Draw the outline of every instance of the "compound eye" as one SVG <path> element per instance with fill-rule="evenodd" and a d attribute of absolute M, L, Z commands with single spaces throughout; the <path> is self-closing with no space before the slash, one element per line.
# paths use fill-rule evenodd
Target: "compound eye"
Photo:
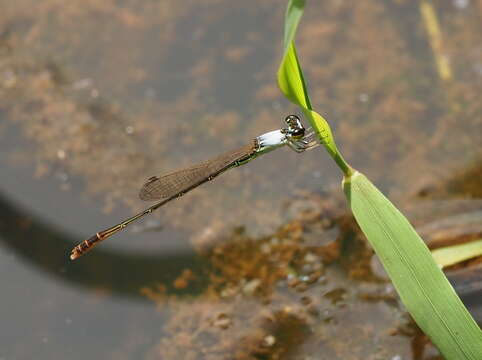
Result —
<path fill-rule="evenodd" d="M 285 119 L 286 124 L 287 123 L 288 127 L 287 132 L 291 137 L 298 138 L 303 137 L 305 133 L 305 130 L 303 126 L 299 117 L 295 115 L 288 115 Z"/>
<path fill-rule="evenodd" d="M 291 131 L 291 135 L 294 137 L 298 138 L 299 137 L 303 137 L 305 133 L 305 129 L 303 128 L 298 128 Z"/>
<path fill-rule="evenodd" d="M 299 125 L 301 122 L 300 118 L 298 116 L 294 115 L 289 115 L 285 118 L 285 122 L 290 126 L 299 126 Z"/>

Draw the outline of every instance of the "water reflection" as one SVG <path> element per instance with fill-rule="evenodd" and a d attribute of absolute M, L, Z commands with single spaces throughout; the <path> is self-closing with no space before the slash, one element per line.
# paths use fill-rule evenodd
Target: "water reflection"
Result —
<path fill-rule="evenodd" d="M 39 269 L 64 281 L 96 290 L 101 289 L 106 293 L 136 298 L 140 300 L 146 300 L 139 291 L 142 287 L 162 282 L 174 295 L 179 293 L 172 285 L 183 269 L 187 267 L 200 274 L 204 272 L 207 265 L 206 261 L 194 252 L 170 254 L 166 256 L 161 253 L 157 255 L 138 255 L 104 249 L 100 247 L 83 261 L 72 262 L 67 258 L 72 246 L 77 240 L 67 233 L 58 230 L 19 208 L 0 195 L 0 212 L 1 218 L 0 239 L 11 249 L 29 263 Z M 200 292 L 203 287 L 203 277 L 199 277 L 199 281 L 189 288 L 189 294 L 193 295 Z"/>

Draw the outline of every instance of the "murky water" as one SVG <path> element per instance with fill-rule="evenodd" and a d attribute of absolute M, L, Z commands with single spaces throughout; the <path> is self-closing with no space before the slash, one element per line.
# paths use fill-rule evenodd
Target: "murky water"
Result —
<path fill-rule="evenodd" d="M 162 1 L 0 1 L 3 20 L 0 24 L 0 260 L 1 268 L 0 359 L 83 359 L 87 357 L 114 359 L 427 359 L 437 354 L 408 319 L 388 281 L 373 268 L 372 254 L 353 224 L 340 193 L 340 173 L 321 148 L 300 155 L 283 148 L 228 173 L 161 209 L 135 231 L 119 234 L 74 263 L 67 256 L 75 243 L 147 206 L 137 196 L 140 185 L 149 177 L 199 161 L 244 144 L 259 134 L 280 127 L 285 115 L 297 111 L 278 92 L 275 77 L 281 54 L 284 2 Z M 309 2 L 296 39 L 314 106 L 329 119 L 343 154 L 352 165 L 366 173 L 422 229 L 439 229 L 436 222 L 478 216 L 481 196 L 482 82 L 482 1 L 438 1 L 434 9 L 441 29 L 441 46 L 433 47 L 418 1 L 331 1 Z M 455 270 L 452 281 L 480 322 L 480 286 L 476 283 L 478 264 L 473 271 Z M 439 58 L 448 58 L 449 76 L 436 65 Z"/>

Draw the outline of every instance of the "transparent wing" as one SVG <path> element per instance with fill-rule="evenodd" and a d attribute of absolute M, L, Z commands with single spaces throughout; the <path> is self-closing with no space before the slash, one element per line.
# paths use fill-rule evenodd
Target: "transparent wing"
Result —
<path fill-rule="evenodd" d="M 147 201 L 168 198 L 177 194 L 186 192 L 218 175 L 222 172 L 235 165 L 236 162 L 248 157 L 255 152 L 255 144 L 253 143 L 236 150 L 228 152 L 215 158 L 202 163 L 161 176 L 154 176 L 148 179 L 141 189 L 139 195 L 140 199 Z"/>

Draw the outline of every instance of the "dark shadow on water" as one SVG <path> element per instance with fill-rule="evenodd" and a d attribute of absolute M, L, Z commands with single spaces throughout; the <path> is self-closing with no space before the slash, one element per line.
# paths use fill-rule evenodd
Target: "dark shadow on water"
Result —
<path fill-rule="evenodd" d="M 469 310 L 471 314 L 479 325 L 480 327 L 482 324 L 482 305 L 481 301 L 482 297 L 482 263 L 475 266 L 467 267 L 452 271 L 447 274 L 447 277 L 465 305 Z"/>
<path fill-rule="evenodd" d="M 79 240 L 44 223 L 13 204 L 0 195 L 0 238 L 3 243 L 17 254 L 24 261 L 50 275 L 77 286 L 81 286 L 94 290 L 100 289 L 122 296 L 148 300 L 139 293 L 141 288 L 161 283 L 166 287 L 168 294 L 185 295 L 195 295 L 201 293 L 206 284 L 200 275 L 200 280 L 190 285 L 187 290 L 176 290 L 172 285 L 175 280 L 187 267 L 197 274 L 203 274 L 207 268 L 207 262 L 193 251 L 166 255 L 156 254 L 149 256 L 124 253 L 97 248 L 86 256 L 74 262 L 69 259 L 70 250 Z"/>

